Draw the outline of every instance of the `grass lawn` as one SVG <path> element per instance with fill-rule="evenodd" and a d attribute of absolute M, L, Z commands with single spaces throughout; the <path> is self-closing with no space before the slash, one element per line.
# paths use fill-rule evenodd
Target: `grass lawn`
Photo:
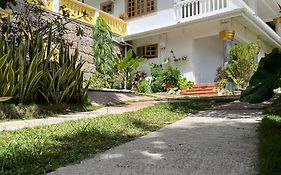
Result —
<path fill-rule="evenodd" d="M 93 111 L 103 106 L 84 105 L 76 104 L 70 104 L 42 105 L 35 105 L 37 104 L 29 105 L 24 105 L 4 104 L 0 104 L 0 122 L 3 121 L 25 119 L 44 118 L 49 116 L 53 116 L 57 114 L 67 114 L 66 110 L 69 106 L 71 108 L 71 112 L 80 112 Z"/>
<path fill-rule="evenodd" d="M 92 154 L 98 153 L 147 134 L 150 132 L 157 130 L 166 125 L 186 117 L 187 114 L 196 112 L 201 107 L 191 102 L 178 102 L 180 103 L 163 104 L 147 108 L 134 112 L 126 113 L 118 115 L 110 115 L 93 119 L 86 119 L 67 122 L 62 124 L 46 126 L 15 131 L 0 132 L 0 174 L 43 174 L 54 170 L 62 166 L 70 164 L 91 157 Z"/>
<path fill-rule="evenodd" d="M 280 175 L 281 173 L 281 119 L 280 115 L 268 115 L 266 114 L 264 118 L 262 120 L 261 124 L 259 128 L 259 143 L 258 147 L 259 155 L 259 162 L 260 174 L 263 175 Z"/>

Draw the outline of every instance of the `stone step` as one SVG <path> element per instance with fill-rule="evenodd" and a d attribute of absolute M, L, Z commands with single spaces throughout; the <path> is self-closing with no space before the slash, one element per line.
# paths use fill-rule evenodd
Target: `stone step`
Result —
<path fill-rule="evenodd" d="M 183 94 L 188 95 L 204 94 L 213 94 L 213 93 L 217 94 L 219 92 L 213 91 L 186 91 L 188 92 L 183 92 Z"/>
<path fill-rule="evenodd" d="M 218 89 L 216 84 L 214 83 L 204 83 L 200 84 L 197 84 L 191 89 L 182 90 L 181 94 L 185 95 L 198 96 L 217 96 L 218 94 Z"/>

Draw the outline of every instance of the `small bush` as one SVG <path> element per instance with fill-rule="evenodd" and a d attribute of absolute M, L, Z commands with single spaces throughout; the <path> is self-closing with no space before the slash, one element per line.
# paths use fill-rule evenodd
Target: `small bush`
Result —
<path fill-rule="evenodd" d="M 138 87 L 138 91 L 136 92 L 145 93 L 152 93 L 152 91 L 150 83 L 148 80 L 144 80 L 140 82 Z"/>
<path fill-rule="evenodd" d="M 184 77 L 182 77 L 179 79 L 178 86 L 180 88 L 186 88 L 190 89 L 194 86 L 194 82 L 186 80 L 188 79 Z"/>
<path fill-rule="evenodd" d="M 170 66 L 166 68 L 162 68 L 162 67 L 155 64 L 151 64 L 151 71 L 152 79 L 151 86 L 152 92 L 164 92 L 172 89 L 174 90 L 179 88 L 182 87 L 192 88 L 194 84 L 193 82 L 187 80 L 186 78 L 182 77 L 180 70 L 177 69 Z"/>

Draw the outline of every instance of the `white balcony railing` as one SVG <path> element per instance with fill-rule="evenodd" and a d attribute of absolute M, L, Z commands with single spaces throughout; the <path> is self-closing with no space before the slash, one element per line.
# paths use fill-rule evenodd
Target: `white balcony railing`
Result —
<path fill-rule="evenodd" d="M 182 1 L 175 4 L 175 8 L 176 18 L 178 20 L 180 20 L 188 18 L 195 16 L 204 14 L 217 11 L 223 9 L 230 7 L 230 0 L 184 0 L 186 1 Z"/>

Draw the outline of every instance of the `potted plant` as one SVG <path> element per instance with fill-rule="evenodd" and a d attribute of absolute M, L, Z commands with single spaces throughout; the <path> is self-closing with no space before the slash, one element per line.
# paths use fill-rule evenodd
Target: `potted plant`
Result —
<path fill-rule="evenodd" d="M 178 85 L 181 91 L 181 93 L 186 93 L 188 89 L 190 89 L 194 86 L 194 82 L 186 80 L 188 79 L 184 77 L 181 77 L 179 80 Z"/>
<path fill-rule="evenodd" d="M 129 18 L 128 17 L 127 13 L 124 12 L 120 14 L 119 17 L 121 19 L 125 21 Z"/>

